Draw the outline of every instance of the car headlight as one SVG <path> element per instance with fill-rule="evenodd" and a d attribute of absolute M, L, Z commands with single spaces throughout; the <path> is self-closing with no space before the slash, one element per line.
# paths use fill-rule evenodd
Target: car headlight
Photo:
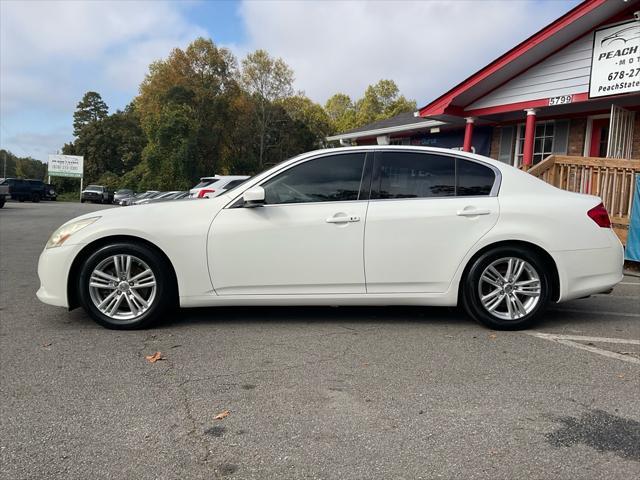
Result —
<path fill-rule="evenodd" d="M 82 229 L 98 220 L 101 217 L 91 217 L 66 224 L 57 229 L 51 236 L 46 244 L 46 248 L 53 248 L 61 246 L 70 236 Z"/>

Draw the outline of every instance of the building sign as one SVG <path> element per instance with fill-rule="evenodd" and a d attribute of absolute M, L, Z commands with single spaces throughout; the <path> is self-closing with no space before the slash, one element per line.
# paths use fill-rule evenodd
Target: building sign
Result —
<path fill-rule="evenodd" d="M 599 29 L 594 32 L 594 39 L 589 90 L 589 97 L 594 98 L 640 91 L 640 22 L 634 20 L 626 23 Z"/>
<path fill-rule="evenodd" d="M 83 178 L 83 156 L 59 155 L 49 155 L 48 164 L 48 176 L 70 177 Z"/>

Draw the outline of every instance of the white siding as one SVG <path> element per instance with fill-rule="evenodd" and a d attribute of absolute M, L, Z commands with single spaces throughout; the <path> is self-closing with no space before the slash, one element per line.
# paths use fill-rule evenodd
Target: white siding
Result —
<path fill-rule="evenodd" d="M 507 104 L 586 92 L 588 91 L 593 39 L 592 34 L 588 34 L 553 55 L 466 107 L 467 110 L 490 107 Z"/>

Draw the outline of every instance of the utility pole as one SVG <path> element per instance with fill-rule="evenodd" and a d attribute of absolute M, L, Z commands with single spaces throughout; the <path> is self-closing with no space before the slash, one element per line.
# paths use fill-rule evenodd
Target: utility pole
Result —
<path fill-rule="evenodd" d="M 5 149 L 4 154 L 4 165 L 3 178 L 6 178 L 7 160 L 7 152 Z"/>

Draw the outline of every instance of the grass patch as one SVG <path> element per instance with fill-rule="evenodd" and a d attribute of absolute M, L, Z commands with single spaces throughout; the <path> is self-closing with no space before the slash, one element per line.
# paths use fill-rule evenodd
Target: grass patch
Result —
<path fill-rule="evenodd" d="M 59 194 L 57 197 L 57 201 L 68 202 L 74 202 L 79 203 L 80 199 L 80 192 L 64 192 L 66 193 Z"/>

